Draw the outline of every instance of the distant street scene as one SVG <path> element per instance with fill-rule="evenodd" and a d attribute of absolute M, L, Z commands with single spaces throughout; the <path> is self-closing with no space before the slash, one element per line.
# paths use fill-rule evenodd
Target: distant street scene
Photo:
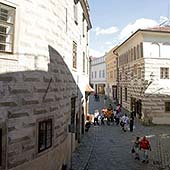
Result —
<path fill-rule="evenodd" d="M 94 126 L 92 122 L 91 126 L 88 131 L 83 138 L 79 147 L 75 151 L 73 155 L 72 161 L 72 165 L 73 170 L 134 170 L 158 170 L 163 169 L 170 170 L 170 145 L 169 147 L 170 139 L 170 126 L 145 126 L 140 123 L 137 119 L 135 119 L 134 128 L 134 132 L 126 131 L 127 132 L 122 131 L 121 126 L 114 123 L 107 126 L 105 119 L 105 125 L 101 125 L 101 124 Z M 139 151 L 140 160 L 136 160 L 134 155 L 131 151 L 134 142 L 137 136 L 138 136 L 142 139 L 143 136 L 146 136 L 150 142 L 152 148 L 149 152 L 149 163 L 142 163 L 142 159 L 143 155 L 142 150 Z M 100 96 L 100 101 L 95 101 L 93 94 L 90 97 L 90 111 L 95 112 L 97 108 L 100 112 L 103 107 L 104 105 L 104 96 Z M 109 99 L 105 102 L 111 102 Z"/>
<path fill-rule="evenodd" d="M 0 0 L 0 170 L 170 170 L 170 0 L 62 0 Z"/>

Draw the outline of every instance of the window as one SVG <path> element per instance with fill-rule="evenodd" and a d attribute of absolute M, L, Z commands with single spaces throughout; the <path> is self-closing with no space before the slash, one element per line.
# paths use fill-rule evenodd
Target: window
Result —
<path fill-rule="evenodd" d="M 139 45 L 137 45 L 137 59 L 141 58 L 140 57 L 140 54 Z"/>
<path fill-rule="evenodd" d="M 74 20 L 76 24 L 77 26 L 78 24 L 78 6 L 76 2 L 74 5 Z"/>
<path fill-rule="evenodd" d="M 85 17 L 83 13 L 82 26 L 82 34 L 84 38 L 85 36 Z"/>
<path fill-rule="evenodd" d="M 101 69 L 99 72 L 99 78 L 101 78 Z"/>
<path fill-rule="evenodd" d="M 127 101 L 127 88 L 125 88 L 125 101 Z"/>
<path fill-rule="evenodd" d="M 97 72 L 95 70 L 95 78 L 97 78 Z"/>
<path fill-rule="evenodd" d="M 49 120 L 46 120 L 39 122 L 38 135 L 38 152 L 41 152 L 51 147 L 52 145 L 52 119 L 47 119 Z"/>
<path fill-rule="evenodd" d="M 165 102 L 165 111 L 168 112 L 170 111 L 170 102 Z"/>
<path fill-rule="evenodd" d="M 143 58 L 143 43 L 141 41 L 140 46 L 140 57 Z"/>
<path fill-rule="evenodd" d="M 136 60 L 136 47 L 134 47 L 134 60 Z"/>
<path fill-rule="evenodd" d="M 169 79 L 169 68 L 160 68 L 160 79 Z"/>
<path fill-rule="evenodd" d="M 87 56 L 86 58 L 87 64 L 86 62 L 87 66 L 87 75 L 89 72 L 89 60 Z"/>
<path fill-rule="evenodd" d="M 132 47 L 131 49 L 131 61 L 135 60 L 134 59 L 134 52 L 133 54 L 134 51 Z"/>
<path fill-rule="evenodd" d="M 66 11 L 65 15 L 66 15 L 65 19 L 66 25 L 66 33 L 68 29 L 68 11 L 66 7 L 65 9 L 65 13 Z"/>
<path fill-rule="evenodd" d="M 92 73 L 92 79 L 93 77 L 93 71 Z"/>
<path fill-rule="evenodd" d="M 105 78 L 105 70 L 103 70 L 103 78 Z"/>
<path fill-rule="evenodd" d="M 162 47 L 161 54 L 162 57 L 165 58 L 169 58 L 170 56 L 170 44 L 168 43 L 164 43 Z"/>
<path fill-rule="evenodd" d="M 85 52 L 83 52 L 83 73 L 85 73 Z"/>
<path fill-rule="evenodd" d="M 73 68 L 77 69 L 75 68 L 77 68 L 77 46 L 76 42 L 73 41 Z"/>
<path fill-rule="evenodd" d="M 5 5 L 1 3 L 0 4 L 0 52 L 11 52 L 9 53 L 13 52 L 13 48 L 14 32 L 14 24 L 15 12 L 15 8 Z"/>
<path fill-rule="evenodd" d="M 151 50 L 151 57 L 154 58 L 159 58 L 160 56 L 160 45 L 157 43 L 152 43 L 151 48 L 152 52 Z"/>

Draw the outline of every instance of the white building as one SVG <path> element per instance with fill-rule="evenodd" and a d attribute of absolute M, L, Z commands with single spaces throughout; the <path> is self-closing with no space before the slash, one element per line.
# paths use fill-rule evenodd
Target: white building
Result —
<path fill-rule="evenodd" d="M 157 124 L 170 124 L 170 85 L 169 87 L 170 79 L 170 31 L 170 27 L 157 27 L 149 29 L 139 29 L 113 51 L 118 54 L 119 66 L 118 64 L 119 74 L 119 79 L 118 83 L 119 89 L 118 88 L 119 97 L 119 101 L 128 111 L 134 110 L 147 121 Z"/>
<path fill-rule="evenodd" d="M 90 76 L 90 82 L 92 86 L 95 91 L 96 92 L 100 94 L 105 94 L 106 90 L 106 69 L 105 56 L 102 57 L 93 59 L 92 61 L 91 59 L 90 68 L 91 71 Z"/>
<path fill-rule="evenodd" d="M 2 149 L 0 155 L 0 169 L 25 170 L 60 170 L 63 164 L 70 166 L 70 161 L 71 153 L 74 149 L 77 143 L 80 141 L 84 126 L 85 97 L 88 95 L 86 93 L 89 82 L 89 31 L 91 28 L 91 24 L 89 16 L 89 8 L 87 0 L 72 0 L 74 1 L 64 0 L 0 0 L 0 95 L 0 138 L 2 145 Z"/>

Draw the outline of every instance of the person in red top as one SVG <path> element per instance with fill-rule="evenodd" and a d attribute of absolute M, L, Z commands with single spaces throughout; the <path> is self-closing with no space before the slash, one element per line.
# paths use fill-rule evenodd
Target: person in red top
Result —
<path fill-rule="evenodd" d="M 144 163 L 144 162 L 148 163 L 149 162 L 148 157 L 148 151 L 151 151 L 151 148 L 149 140 L 148 141 L 145 135 L 142 140 L 140 142 L 140 148 L 143 152 L 143 158 L 142 162 Z"/>

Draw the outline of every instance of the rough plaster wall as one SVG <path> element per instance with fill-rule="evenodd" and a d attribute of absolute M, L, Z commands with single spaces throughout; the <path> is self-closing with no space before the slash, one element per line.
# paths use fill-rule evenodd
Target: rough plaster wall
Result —
<path fill-rule="evenodd" d="M 71 97 L 78 95 L 77 101 L 81 99 L 81 94 L 70 72 L 62 58 L 60 54 L 56 52 L 53 48 L 49 46 L 50 63 L 48 67 L 48 72 L 38 71 L 34 71 L 18 72 L 3 74 L 0 75 L 0 83 L 1 87 L 0 92 L 0 121 L 5 122 L 8 130 L 7 139 L 8 144 L 7 149 L 7 165 L 9 169 L 11 168 L 17 167 L 18 170 L 18 166 L 25 163 L 29 161 L 35 162 L 26 166 L 31 166 L 31 169 L 37 170 L 38 164 L 46 164 L 44 167 L 41 165 L 42 169 L 40 170 L 50 170 L 54 167 L 61 166 L 60 163 L 64 161 L 64 159 L 68 159 L 69 152 L 68 150 L 69 146 L 68 126 L 70 118 L 71 110 Z M 43 118 L 49 118 L 49 117 L 53 118 L 53 144 L 49 151 L 39 154 L 37 152 L 37 121 Z M 76 113 L 80 110 L 81 105 L 76 104 Z M 46 95 L 45 94 L 51 78 L 52 80 L 48 91 Z M 62 150 L 59 157 L 57 150 Z M 48 155 L 51 159 L 45 159 L 43 158 Z M 54 157 L 49 156 L 54 153 Z M 21 169 L 23 170 L 26 168 L 22 167 Z M 35 167 L 33 166 L 35 163 Z"/>

